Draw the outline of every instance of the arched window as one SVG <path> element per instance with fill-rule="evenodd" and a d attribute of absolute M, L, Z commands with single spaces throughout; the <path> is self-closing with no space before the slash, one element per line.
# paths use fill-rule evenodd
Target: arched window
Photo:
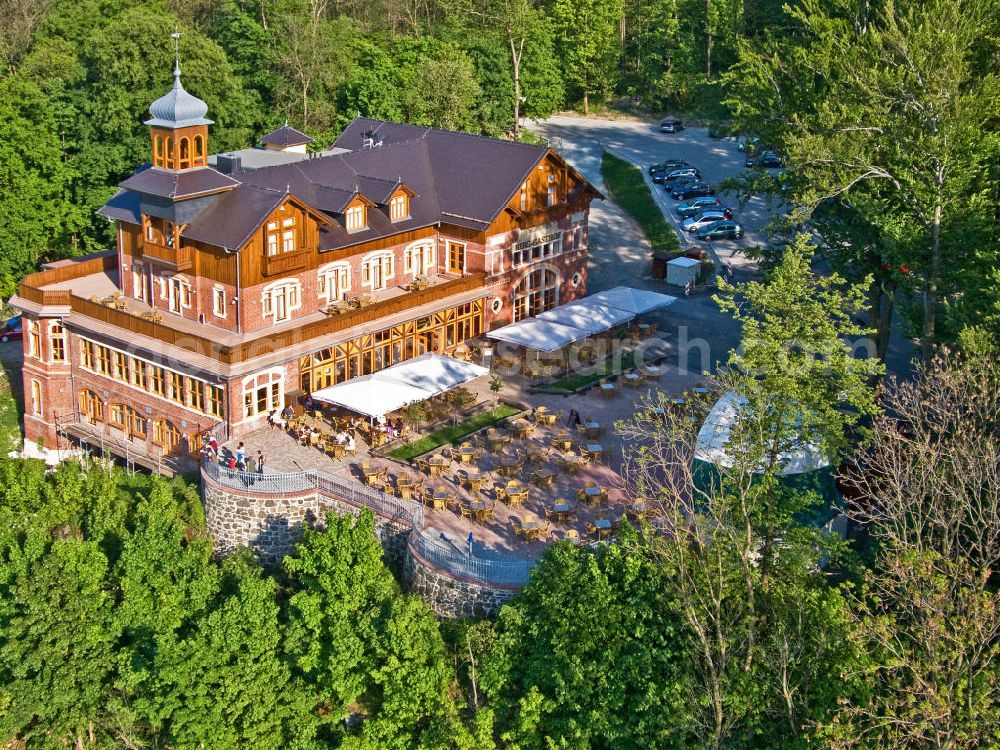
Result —
<path fill-rule="evenodd" d="M 164 419 L 156 419 L 153 424 L 153 440 L 154 444 L 162 447 L 164 454 L 172 454 L 177 448 L 180 443 L 180 434 L 171 421 Z"/>
<path fill-rule="evenodd" d="M 179 169 L 185 169 L 191 167 L 190 156 L 190 140 L 186 137 L 182 137 L 179 141 Z"/>
<path fill-rule="evenodd" d="M 275 322 L 287 320 L 291 317 L 291 313 L 301 307 L 301 283 L 296 279 L 282 279 L 264 288 L 262 292 L 262 316 L 272 317 Z"/>
<path fill-rule="evenodd" d="M 164 166 L 164 143 L 163 138 L 160 134 L 155 137 L 154 165 L 160 167 Z"/>
<path fill-rule="evenodd" d="M 167 169 L 175 169 L 174 140 L 172 137 L 166 137 L 166 156 L 165 165 Z"/>
<path fill-rule="evenodd" d="M 204 138 L 201 134 L 194 136 L 194 166 L 204 166 Z"/>
<path fill-rule="evenodd" d="M 527 317 L 534 316 L 553 308 L 558 304 L 558 295 L 559 277 L 556 271 L 548 268 L 539 268 L 525 275 L 514 288 L 513 296 L 513 320 L 517 321 Z"/>
<path fill-rule="evenodd" d="M 342 261 L 320 267 L 318 271 L 318 296 L 330 302 L 336 301 L 345 297 L 350 288 L 350 267 L 348 263 Z"/>
<path fill-rule="evenodd" d="M 103 408 L 103 403 L 97 395 L 92 391 L 84 389 L 79 392 L 78 397 L 78 403 L 81 418 L 92 424 L 103 421 L 104 417 Z"/>
<path fill-rule="evenodd" d="M 284 370 L 276 368 L 254 376 L 249 376 L 243 380 L 244 410 L 244 419 L 267 414 L 283 407 L 284 395 Z"/>
<path fill-rule="evenodd" d="M 393 278 L 394 274 L 394 257 L 391 252 L 380 252 L 362 261 L 362 285 L 368 287 L 373 291 L 386 288 L 388 279 Z"/>

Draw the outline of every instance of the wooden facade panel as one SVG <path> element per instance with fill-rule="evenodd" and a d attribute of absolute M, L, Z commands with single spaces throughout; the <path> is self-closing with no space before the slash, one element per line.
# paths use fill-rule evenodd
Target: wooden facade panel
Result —
<path fill-rule="evenodd" d="M 290 228 L 283 225 L 287 219 L 292 219 L 294 223 L 290 229 L 294 232 L 296 253 L 305 252 L 304 268 L 317 268 L 319 264 L 318 239 L 319 232 L 318 219 L 295 200 L 289 199 L 269 215 L 240 252 L 240 287 L 254 286 L 272 278 L 268 275 L 266 262 L 268 225 L 275 222 L 279 255 L 282 250 L 282 234 Z"/>
<path fill-rule="evenodd" d="M 221 248 L 204 243 L 185 240 L 184 244 L 192 246 L 194 259 L 193 274 L 224 285 L 235 287 L 237 283 L 236 262 L 235 254 L 229 254 Z"/>

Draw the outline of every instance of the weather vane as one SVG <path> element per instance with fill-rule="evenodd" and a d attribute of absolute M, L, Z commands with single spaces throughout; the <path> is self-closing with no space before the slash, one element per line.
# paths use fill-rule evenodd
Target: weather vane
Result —
<path fill-rule="evenodd" d="M 179 40 L 181 36 L 180 32 L 175 30 L 170 36 L 174 40 L 175 52 L 175 66 L 179 69 Z"/>

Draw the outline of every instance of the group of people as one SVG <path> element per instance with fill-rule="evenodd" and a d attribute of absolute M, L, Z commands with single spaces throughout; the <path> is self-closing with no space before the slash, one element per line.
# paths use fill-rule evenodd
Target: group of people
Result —
<path fill-rule="evenodd" d="M 348 432 L 343 429 L 335 434 L 334 439 L 337 444 L 342 445 L 349 451 L 354 451 L 356 448 L 356 441 L 352 432 Z"/>
<path fill-rule="evenodd" d="M 234 452 L 229 455 L 227 462 L 227 466 L 230 470 L 251 473 L 264 474 L 267 458 L 262 450 L 258 450 L 255 455 L 247 451 L 245 443 L 241 441 Z"/>

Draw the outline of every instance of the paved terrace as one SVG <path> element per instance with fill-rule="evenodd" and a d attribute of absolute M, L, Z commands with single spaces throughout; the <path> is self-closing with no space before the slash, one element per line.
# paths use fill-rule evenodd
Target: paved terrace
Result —
<path fill-rule="evenodd" d="M 506 376 L 501 398 L 531 405 L 532 409 L 543 406 L 558 416 L 553 426 L 534 426 L 529 437 L 517 438 L 512 433 L 510 445 L 495 452 L 487 445 L 482 457 L 464 465 L 453 452 L 440 477 L 430 477 L 415 466 L 385 457 L 372 455 L 364 442 L 358 439 L 356 456 L 333 459 L 316 448 L 300 445 L 294 437 L 280 428 L 264 428 L 243 438 L 248 456 L 262 449 L 267 457 L 267 472 L 296 472 L 315 469 L 363 482 L 362 461 L 384 471 L 388 485 L 394 492 L 399 478 L 422 481 L 423 490 L 439 490 L 453 497 L 455 503 L 444 509 L 425 507 L 424 522 L 457 550 L 468 551 L 467 535 L 473 534 L 476 557 L 537 559 L 550 541 L 562 539 L 573 528 L 585 542 L 596 539 L 586 531 L 599 514 L 618 521 L 632 502 L 624 493 L 621 444 L 614 431 L 614 421 L 629 418 L 654 391 L 670 399 L 701 383 L 701 377 L 666 368 L 660 378 L 639 388 L 621 387 L 613 398 L 604 399 L 597 388 L 572 396 L 536 393 L 525 376 Z M 603 449 L 602 459 L 581 467 L 576 473 L 567 472 L 562 461 L 567 452 L 556 445 L 557 435 L 566 428 L 569 410 L 576 410 L 584 422 L 592 421 L 601 425 L 597 439 L 588 439 L 572 429 L 570 449 L 579 455 L 581 444 L 598 443 Z M 477 497 L 494 506 L 492 517 L 480 523 L 460 514 L 458 506 L 475 498 L 464 482 L 467 467 L 476 468 L 485 480 Z M 512 521 L 534 514 L 544 524 L 552 524 L 548 540 L 527 541 L 515 533 Z M 501 460 L 506 455 L 548 449 L 548 457 L 536 463 L 527 462 L 515 477 L 504 476 Z M 505 485 L 513 477 L 529 485 L 527 502 L 514 506 L 500 500 L 494 488 Z M 576 518 L 562 521 L 546 520 L 545 508 L 558 498 L 565 498 L 576 510 Z M 607 490 L 607 502 L 599 504 L 577 502 L 577 491 L 590 481 Z M 480 402 L 492 403 L 493 395 L 488 388 L 488 376 L 473 381 L 469 386 Z M 534 472 L 549 470 L 555 475 L 550 488 L 527 483 Z M 223 447 L 223 452 L 235 450 L 235 440 Z"/>

